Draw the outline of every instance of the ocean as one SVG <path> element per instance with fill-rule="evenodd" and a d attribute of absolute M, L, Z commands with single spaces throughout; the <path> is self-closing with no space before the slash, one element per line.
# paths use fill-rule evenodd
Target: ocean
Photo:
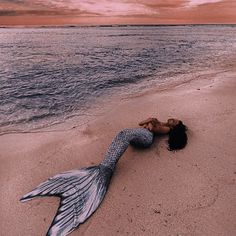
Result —
<path fill-rule="evenodd" d="M 236 54 L 236 27 L 232 25 L 185 25 L 181 26 L 146 26 L 70 27 L 8 28 L 0 28 L 0 133 L 15 130 L 31 130 L 53 125 L 53 124 L 64 122 L 72 117 L 78 117 L 86 115 L 93 115 L 88 112 L 95 103 L 99 110 L 99 101 L 106 99 L 108 102 L 111 96 L 126 96 L 147 90 L 159 85 L 167 84 L 184 76 L 188 79 L 188 74 L 198 71 L 213 69 Z"/>

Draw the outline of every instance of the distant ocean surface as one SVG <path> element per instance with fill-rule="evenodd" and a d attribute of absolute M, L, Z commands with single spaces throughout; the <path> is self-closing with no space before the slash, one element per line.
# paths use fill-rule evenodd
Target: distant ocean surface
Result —
<path fill-rule="evenodd" d="M 222 62 L 236 53 L 236 26 L 222 25 L 196 26 L 191 25 L 187 26 L 139 26 L 87 27 L 27 28 L 0 28 L 0 132 L 17 129 L 32 129 L 50 125 L 56 122 L 62 122 L 73 116 L 82 116 L 99 99 L 104 98 L 109 100 L 110 95 L 132 94 L 150 88 L 154 85 L 170 82 L 174 75 L 180 75 L 187 74 L 195 70 L 213 69 L 217 63 Z"/>

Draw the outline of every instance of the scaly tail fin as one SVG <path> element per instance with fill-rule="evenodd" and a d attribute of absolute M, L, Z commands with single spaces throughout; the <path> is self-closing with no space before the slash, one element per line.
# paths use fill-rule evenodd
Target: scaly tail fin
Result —
<path fill-rule="evenodd" d="M 30 200 L 38 196 L 57 196 L 61 198 L 60 205 L 52 223 L 47 233 L 47 236 L 61 236 L 67 235 L 71 232 L 88 218 L 95 211 L 102 201 L 104 197 L 106 192 L 112 175 L 112 171 L 108 168 L 102 165 L 97 166 L 75 170 L 70 171 L 59 174 L 49 179 L 41 184 L 32 191 L 21 198 L 22 202 Z"/>

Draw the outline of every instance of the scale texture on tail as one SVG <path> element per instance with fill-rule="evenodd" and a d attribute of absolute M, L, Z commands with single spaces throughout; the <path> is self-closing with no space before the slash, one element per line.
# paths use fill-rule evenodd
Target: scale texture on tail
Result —
<path fill-rule="evenodd" d="M 43 196 L 57 196 L 61 198 L 60 205 L 57 212 L 55 217 L 47 233 L 48 236 L 60 236 L 69 234 L 71 232 L 88 218 L 98 207 L 102 201 L 104 197 L 106 192 L 112 175 L 112 171 L 108 168 L 102 165 L 97 166 L 75 170 L 70 171 L 59 174 L 49 179 L 41 184 L 32 191 L 24 196 L 23 196 L 21 200 L 22 202 L 33 199 L 34 197 Z"/>

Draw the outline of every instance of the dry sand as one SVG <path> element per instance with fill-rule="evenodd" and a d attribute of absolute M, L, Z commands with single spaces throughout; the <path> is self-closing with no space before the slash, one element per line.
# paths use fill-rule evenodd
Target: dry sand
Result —
<path fill-rule="evenodd" d="M 98 236 L 123 235 L 192 236 L 196 235 L 203 236 L 236 236 L 236 190 L 235 186 L 236 172 L 236 130 L 235 126 L 236 114 L 236 101 L 235 97 L 236 83 L 236 72 L 231 70 L 203 75 L 190 82 L 162 91 L 157 90 L 134 97 L 118 101 L 103 115 L 85 125 L 66 131 L 8 134 L 0 136 L 0 179 L 1 183 L 0 222 L 0 236 L 20 236 L 25 235 L 40 236 L 45 234 L 58 207 L 59 199 L 52 197 L 39 198 L 26 203 L 19 203 L 20 197 L 51 176 L 67 170 L 98 164 L 103 158 L 105 152 L 112 139 L 119 130 L 130 127 L 136 127 L 139 121 L 150 116 L 157 116 L 161 121 L 171 117 L 181 118 L 188 126 L 189 143 L 185 149 L 177 152 L 169 152 L 166 148 L 166 137 L 158 138 L 150 149 L 144 150 L 139 150 L 129 147 L 120 161 L 113 176 L 109 189 L 103 202 L 95 214 L 70 235 Z"/>

